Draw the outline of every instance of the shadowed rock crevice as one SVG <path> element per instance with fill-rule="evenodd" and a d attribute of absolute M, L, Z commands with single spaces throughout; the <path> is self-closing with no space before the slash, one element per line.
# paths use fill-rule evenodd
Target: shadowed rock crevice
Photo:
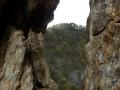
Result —
<path fill-rule="evenodd" d="M 1 34 L 2 36 L 5 31 L 7 27 L 12 26 L 10 25 L 17 26 L 14 28 L 21 30 L 23 30 L 25 34 L 29 34 L 28 33 L 30 29 L 31 28 L 34 32 L 38 33 L 41 32 L 45 32 L 45 30 L 47 26 L 48 23 L 52 20 L 54 16 L 54 12 L 52 11 L 54 11 L 56 7 L 59 2 L 59 0 L 49 0 L 51 1 L 47 0 L 2 0 L 0 3 L 1 3 L 0 12 L 0 22 Z"/>

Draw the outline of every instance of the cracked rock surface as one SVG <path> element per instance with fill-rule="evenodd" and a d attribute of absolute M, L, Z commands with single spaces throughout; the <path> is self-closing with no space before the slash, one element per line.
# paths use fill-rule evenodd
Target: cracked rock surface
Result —
<path fill-rule="evenodd" d="M 90 14 L 88 18 L 87 27 L 87 28 L 89 31 L 89 42 L 86 46 L 88 54 L 88 61 L 89 63 L 86 69 L 85 73 L 83 90 L 120 90 L 120 0 L 90 0 Z"/>
<path fill-rule="evenodd" d="M 47 64 L 44 59 L 43 54 L 43 46 L 44 48 L 43 41 L 44 41 L 43 37 L 44 33 L 46 30 L 47 24 L 53 19 L 54 15 L 54 10 L 56 9 L 57 5 L 59 2 L 59 0 L 0 0 L 0 90 L 57 90 L 57 84 L 50 78 L 49 69 Z"/>

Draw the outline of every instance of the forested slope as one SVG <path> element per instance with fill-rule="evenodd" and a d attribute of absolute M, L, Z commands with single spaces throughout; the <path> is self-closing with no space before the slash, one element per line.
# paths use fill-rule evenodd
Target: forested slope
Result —
<path fill-rule="evenodd" d="M 88 34 L 85 27 L 80 25 L 77 25 L 73 23 L 63 23 L 61 24 L 55 25 L 52 27 L 48 28 L 47 32 L 46 33 L 44 39 L 45 37 L 45 48 L 44 52 L 45 54 L 45 58 L 49 64 L 50 66 L 51 77 L 58 83 L 59 89 L 60 90 L 79 90 L 81 89 L 82 81 L 81 79 L 86 65 L 87 63 L 86 57 L 85 44 L 87 43 L 88 39 Z"/>

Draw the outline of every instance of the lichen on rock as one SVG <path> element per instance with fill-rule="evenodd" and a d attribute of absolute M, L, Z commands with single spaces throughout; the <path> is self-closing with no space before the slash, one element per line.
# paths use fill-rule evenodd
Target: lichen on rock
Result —
<path fill-rule="evenodd" d="M 90 40 L 86 47 L 87 49 L 88 55 L 88 59 L 89 63 L 86 69 L 85 74 L 84 81 L 84 85 L 83 90 L 120 90 L 120 76 L 119 72 L 120 66 L 120 44 L 120 5 L 119 7 L 120 1 L 118 0 L 90 0 L 90 13 L 88 22 L 87 26 L 89 31 Z"/>
<path fill-rule="evenodd" d="M 43 36 L 46 29 L 48 23 L 53 19 L 54 15 L 54 11 L 56 8 L 59 2 L 59 0 L 1 0 L 0 3 L 0 90 L 57 90 L 57 84 L 50 78 L 48 65 L 47 64 L 44 60 L 43 55 Z"/>

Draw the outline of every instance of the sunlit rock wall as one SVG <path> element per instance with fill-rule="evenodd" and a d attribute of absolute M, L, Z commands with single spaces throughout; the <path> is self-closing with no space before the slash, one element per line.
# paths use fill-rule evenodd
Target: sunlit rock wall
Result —
<path fill-rule="evenodd" d="M 86 69 L 85 74 L 84 81 L 83 90 L 120 90 L 120 0 L 90 0 L 90 12 L 87 23 L 87 28 L 89 31 L 89 42 L 86 47 L 87 48 L 88 56 L 88 61 L 89 63 Z"/>

